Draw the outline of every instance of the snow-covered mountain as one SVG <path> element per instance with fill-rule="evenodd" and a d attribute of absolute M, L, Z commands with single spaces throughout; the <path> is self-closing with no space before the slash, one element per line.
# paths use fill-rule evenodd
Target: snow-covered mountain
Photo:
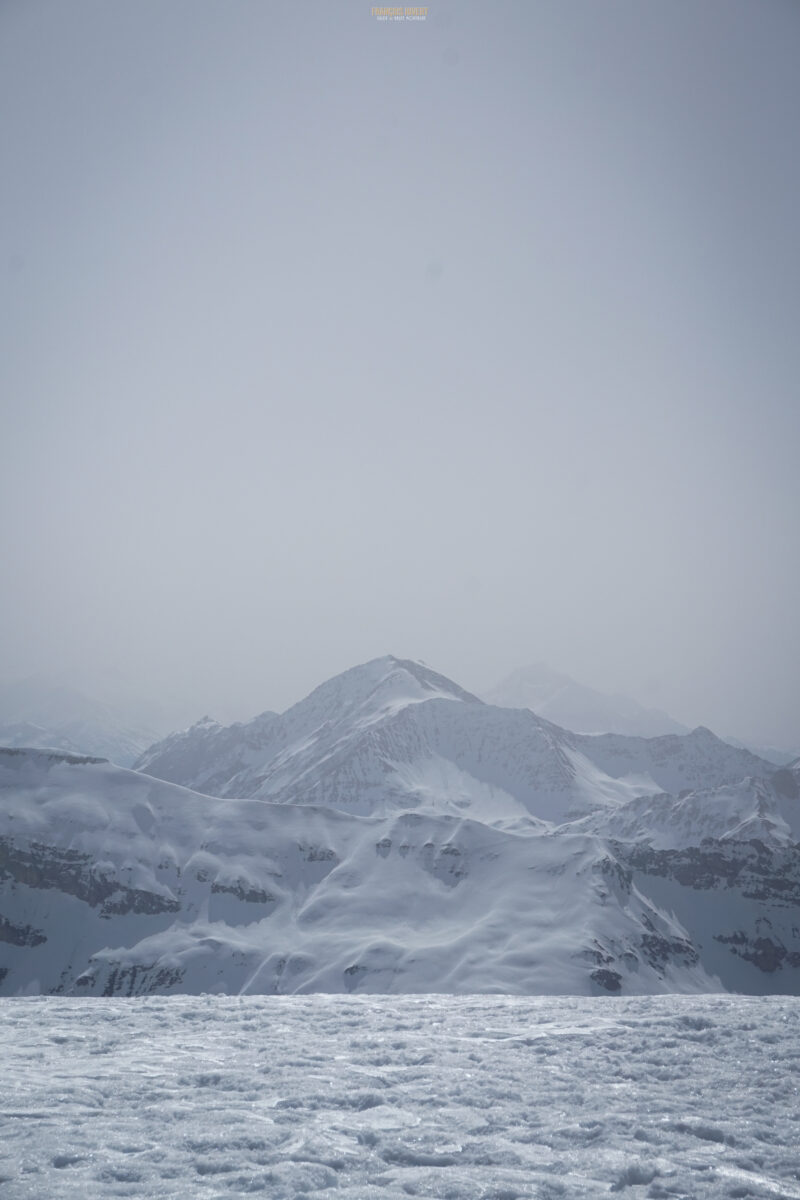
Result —
<path fill-rule="evenodd" d="M 740 749 L 731 748 L 702 727 L 682 737 L 674 735 L 648 740 L 611 735 L 597 737 L 573 734 L 526 710 L 491 707 L 421 664 L 388 656 L 349 670 L 322 685 L 283 715 L 267 713 L 247 724 L 222 727 L 206 719 L 150 748 L 134 766 L 150 775 L 219 797 L 267 799 L 275 803 L 316 804 L 363 814 L 408 810 L 466 814 L 491 824 L 538 820 L 558 822 L 641 795 L 737 782 L 745 776 L 768 777 L 775 767 Z"/>
<path fill-rule="evenodd" d="M 800 939 L 795 914 L 800 898 L 800 770 L 779 770 L 703 730 L 653 739 L 572 734 L 525 710 L 496 709 L 418 663 L 386 657 L 333 678 L 287 712 L 224 728 L 207 720 L 151 749 L 145 759 L 150 775 L 84 757 L 15 750 L 0 753 L 0 990 L 113 995 L 172 990 L 245 992 L 350 991 L 565 993 L 700 991 L 800 992 Z M 153 776 L 157 771 L 218 793 L 217 798 Z"/>
<path fill-rule="evenodd" d="M 751 752 L 777 766 L 790 766 L 798 757 L 797 747 L 790 749 L 778 747 L 771 745 L 761 745 L 754 742 L 745 742 L 735 737 L 726 735 L 724 739 L 731 745 L 747 749 Z"/>
<path fill-rule="evenodd" d="M 500 829 L 469 818 L 409 812 L 367 817 L 311 806 L 212 799 L 97 760 L 6 750 L 0 754 L 3 991 L 37 990 L 106 995 L 176 990 L 245 992 L 348 991 L 571 993 L 736 990 L 796 990 L 800 944 L 789 928 L 789 906 L 800 900 L 800 872 L 788 850 L 735 842 L 703 851 L 710 863 L 700 881 L 687 877 L 682 859 L 666 875 L 664 863 L 641 843 L 619 844 L 580 830 L 552 832 L 533 823 L 524 832 Z M 650 899 L 651 886 L 669 886 L 687 910 L 706 902 L 709 887 L 716 902 L 713 938 L 699 943 L 672 914 L 677 899 L 662 907 Z M 742 858 L 747 865 L 730 916 L 714 890 Z M 768 922 L 780 960 L 767 974 L 746 950 L 763 945 Z"/>
<path fill-rule="evenodd" d="M 632 698 L 621 695 L 610 695 L 586 686 L 540 662 L 514 671 L 484 696 L 488 702 L 501 707 L 528 708 L 552 722 L 575 732 L 590 733 L 615 733 L 646 737 L 652 737 L 672 733 L 688 733 L 688 727 L 678 722 L 661 710 L 645 707 Z"/>
<path fill-rule="evenodd" d="M 671 733 L 682 734 L 689 733 L 689 727 L 680 723 L 660 709 L 646 707 L 630 697 L 618 694 L 607 694 L 586 686 L 540 662 L 513 672 L 482 697 L 489 703 L 502 707 L 527 708 L 555 724 L 575 732 L 592 733 L 616 733 L 649 738 Z M 726 734 L 723 739 L 731 745 L 744 749 L 777 766 L 788 765 L 797 755 L 797 750 L 754 744 Z"/>
<path fill-rule="evenodd" d="M 103 756 L 123 766 L 130 766 L 159 734 L 160 726 L 147 723 L 133 706 L 93 697 L 61 681 L 39 677 L 30 678 L 0 685 L 0 746 L 16 747 L 53 748 L 71 753 Z"/>

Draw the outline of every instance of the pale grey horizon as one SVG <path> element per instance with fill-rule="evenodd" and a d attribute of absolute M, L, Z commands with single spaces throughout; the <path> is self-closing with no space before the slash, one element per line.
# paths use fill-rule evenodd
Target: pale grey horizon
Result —
<path fill-rule="evenodd" d="M 367 4 L 329 2 L 10 0 L 0 10 L 0 231 L 0 355 L 3 593 L 0 674 L 122 672 L 140 693 L 239 718 L 289 705 L 333 673 L 386 653 L 421 659 L 475 692 L 539 658 L 593 687 L 622 692 L 720 733 L 793 746 L 800 742 L 800 568 L 798 564 L 800 312 L 800 6 L 780 0 L 432 2 L 426 21 L 378 22 Z"/>

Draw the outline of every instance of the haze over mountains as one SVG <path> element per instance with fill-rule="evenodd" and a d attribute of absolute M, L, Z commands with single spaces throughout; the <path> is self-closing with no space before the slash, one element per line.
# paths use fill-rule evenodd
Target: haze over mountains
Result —
<path fill-rule="evenodd" d="M 121 766 L 130 766 L 163 737 L 196 721 L 202 712 L 195 700 L 159 691 L 155 698 L 138 695 L 123 676 L 109 670 L 100 676 L 49 676 L 42 674 L 0 684 L 0 746 L 46 748 L 107 758 Z M 499 707 L 528 708 L 555 724 L 576 733 L 617 733 L 647 737 L 689 732 L 689 727 L 659 709 L 646 707 L 630 697 L 608 693 L 586 686 L 542 662 L 515 670 L 499 684 L 480 693 L 482 700 Z M 782 766 L 800 755 L 800 747 L 786 749 L 757 745 L 721 734 L 725 740 Z M 262 713 L 257 720 L 263 728 L 275 714 Z M 251 736 L 257 727 L 249 720 L 239 722 L 249 727 Z"/>
<path fill-rule="evenodd" d="M 388 657 L 356 667 L 328 681 L 282 715 L 266 713 L 248 723 L 222 727 L 207 718 L 151 747 L 136 763 L 137 770 L 220 797 L 255 797 L 279 803 L 314 803 L 362 814 L 412 808 L 454 812 L 469 810 L 492 823 L 534 818 L 557 822 L 637 796 L 699 787 L 713 777 L 718 784 L 733 784 L 744 777 L 769 775 L 773 767 L 746 751 L 728 746 L 706 730 L 648 741 L 616 735 L 574 735 L 526 710 L 492 707 L 420 663 Z"/>
<path fill-rule="evenodd" d="M 100 695 L 64 679 L 35 676 L 0 685 L 0 746 L 54 748 L 71 753 L 97 755 L 108 758 L 122 766 L 130 766 L 144 749 L 169 728 L 167 715 L 156 702 L 152 704 L 128 698 L 115 680 L 104 692 L 93 682 Z"/>
<path fill-rule="evenodd" d="M 574 734 L 525 709 L 493 707 L 420 663 L 387 656 L 330 679 L 288 711 L 225 727 L 206 719 L 150 748 L 132 772 L 92 758 L 10 749 L 0 753 L 0 985 L 8 993 L 38 990 L 90 995 L 174 991 L 404 991 L 558 993 L 701 991 L 800 992 L 800 937 L 795 918 L 800 895 L 800 766 L 782 769 L 701 729 L 649 739 L 617 734 Z"/>
<path fill-rule="evenodd" d="M 484 693 L 484 698 L 492 704 L 509 707 L 526 707 L 553 722 L 575 732 L 596 733 L 613 732 L 645 737 L 654 737 L 668 733 L 688 733 L 690 728 L 660 709 L 646 707 L 633 698 L 619 694 L 608 694 L 582 684 L 540 662 L 533 665 L 517 669 L 497 685 Z M 779 765 L 784 765 L 799 756 L 800 748 L 784 750 L 773 746 L 757 746 L 722 734 L 729 743 L 745 747 Z"/>
<path fill-rule="evenodd" d="M 593 733 L 619 733 L 645 737 L 653 737 L 669 733 L 687 733 L 690 729 L 659 709 L 646 708 L 637 701 L 622 695 L 609 695 L 579 683 L 568 676 L 552 669 L 544 662 L 517 669 L 484 695 L 487 702 L 504 707 L 526 707 L 555 723 L 576 732 Z"/>

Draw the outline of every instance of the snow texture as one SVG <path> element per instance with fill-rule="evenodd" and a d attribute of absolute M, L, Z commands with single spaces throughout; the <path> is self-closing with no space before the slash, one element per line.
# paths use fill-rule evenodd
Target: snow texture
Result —
<path fill-rule="evenodd" d="M 100 761 L 4 750 L 0 754 L 0 962 L 6 994 L 64 991 L 82 995 L 132 995 L 155 991 L 292 993 L 308 991 L 594 993 L 610 986 L 633 992 L 714 991 L 722 985 L 704 970 L 682 927 L 636 892 L 603 841 L 591 835 L 542 834 L 535 823 L 520 833 L 448 815 L 405 813 L 367 817 L 307 806 L 216 800 Z M 755 967 L 725 952 L 740 974 L 759 976 Z"/>
<path fill-rule="evenodd" d="M 293 994 L 310 992 L 563 994 L 709 992 L 800 993 L 800 777 L 723 743 L 706 729 L 651 739 L 571 734 L 526 711 L 493 708 L 418 663 L 385 657 L 331 679 L 288 712 L 224 730 L 209 719 L 153 749 L 149 769 L 227 793 L 217 798 L 100 760 L 32 750 L 0 749 L 0 990 L 7 995 L 129 996 L 155 993 Z"/>
<path fill-rule="evenodd" d="M 261 1195 L 280 1200 L 322 1196 L 372 1200 L 406 1200 L 410 1196 L 471 1200 L 546 1200 L 604 1196 L 800 1200 L 800 1000 L 787 998 L 681 997 L 574 999 L 491 997 L 199 997 L 90 1001 L 48 997 L 0 1000 L 0 1054 L 4 1067 L 0 1105 L 0 1181 L 4 1200 L 108 1200 L 113 1197 L 171 1200 Z"/>

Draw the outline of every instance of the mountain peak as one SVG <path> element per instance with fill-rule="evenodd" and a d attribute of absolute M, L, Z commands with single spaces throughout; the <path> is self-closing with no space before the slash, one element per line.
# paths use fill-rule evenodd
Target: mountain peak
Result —
<path fill-rule="evenodd" d="M 465 702 L 479 704 L 483 703 L 478 697 L 467 691 L 445 676 L 434 671 L 420 660 L 408 660 L 389 655 L 386 660 L 397 670 L 404 672 L 416 681 L 427 692 L 443 697 L 455 699 Z"/>
<path fill-rule="evenodd" d="M 198 730 L 205 728 L 213 728 L 218 727 L 218 722 L 207 714 L 206 714 L 196 722 L 190 728 Z"/>
<path fill-rule="evenodd" d="M 457 684 L 427 667 L 421 662 L 385 655 L 349 669 L 327 680 L 282 715 L 286 718 L 302 717 L 304 725 L 310 722 L 310 728 L 329 722 L 350 721 L 357 715 L 368 723 L 382 714 L 424 701 L 437 698 L 479 704 L 483 702 Z"/>

